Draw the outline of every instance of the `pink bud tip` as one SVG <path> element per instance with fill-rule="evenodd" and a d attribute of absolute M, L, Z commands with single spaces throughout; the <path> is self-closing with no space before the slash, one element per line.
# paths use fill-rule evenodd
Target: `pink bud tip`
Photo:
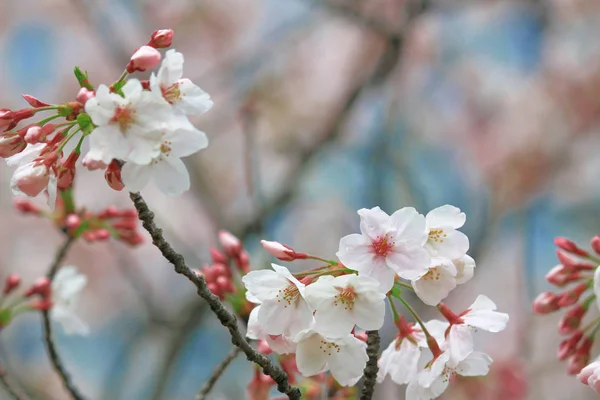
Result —
<path fill-rule="evenodd" d="M 27 143 L 31 144 L 35 144 L 41 141 L 42 133 L 42 128 L 39 126 L 33 126 L 28 129 L 27 130 L 24 139 Z"/>
<path fill-rule="evenodd" d="M 11 136 L 4 136 L 0 137 L 0 157 L 6 158 L 19 153 L 24 150 L 27 144 L 21 136 L 17 135 Z"/>
<path fill-rule="evenodd" d="M 83 105 L 84 105 L 91 99 L 95 97 L 95 92 L 86 88 L 81 88 L 78 93 L 76 97 L 76 100 Z"/>
<path fill-rule="evenodd" d="M 561 307 L 558 304 L 559 298 L 556 294 L 549 292 L 544 292 L 537 296 L 533 303 L 533 311 L 538 314 L 547 314 L 556 311 Z"/>
<path fill-rule="evenodd" d="M 41 101 L 33 96 L 27 94 L 23 94 L 22 96 L 28 103 L 30 105 L 35 108 L 38 108 L 50 106 L 50 104 Z"/>
<path fill-rule="evenodd" d="M 231 276 L 231 272 L 228 266 L 224 264 L 216 263 L 211 266 L 211 268 L 215 277 L 220 276 L 225 276 L 229 277 Z"/>
<path fill-rule="evenodd" d="M 29 297 L 35 294 L 37 294 L 45 298 L 50 297 L 51 286 L 51 282 L 49 278 L 45 277 L 41 277 L 36 280 L 30 289 L 26 292 L 25 297 Z"/>
<path fill-rule="evenodd" d="M 12 124 L 14 115 L 13 111 L 12 111 L 8 109 L 0 109 L 0 128 L 4 128 Z"/>
<path fill-rule="evenodd" d="M 360 331 L 362 332 L 354 333 L 354 335 L 355 337 L 360 340 L 366 343 L 368 336 L 366 332 L 364 331 Z"/>
<path fill-rule="evenodd" d="M 572 241 L 566 238 L 562 237 L 557 237 L 554 241 L 556 246 L 566 251 L 580 256 L 585 257 L 589 256 L 588 252 L 580 248 Z"/>
<path fill-rule="evenodd" d="M 136 71 L 145 71 L 151 69 L 155 67 L 159 64 L 161 60 L 161 56 L 160 52 L 153 47 L 149 46 L 142 46 L 133 54 L 129 63 L 127 67 L 127 72 L 132 73 Z"/>
<path fill-rule="evenodd" d="M 101 241 L 109 239 L 111 236 L 110 232 L 106 229 L 105 229 L 102 228 L 95 231 L 96 239 Z"/>
<path fill-rule="evenodd" d="M 215 282 L 219 287 L 220 291 L 223 293 L 233 293 L 235 290 L 235 288 L 232 281 L 229 277 L 222 275 L 217 277 Z"/>
<path fill-rule="evenodd" d="M 14 208 L 24 213 L 40 214 L 41 210 L 35 205 L 30 201 L 28 199 L 20 198 L 16 198 L 13 201 Z"/>
<path fill-rule="evenodd" d="M 8 275 L 5 282 L 5 286 L 3 292 L 5 295 L 11 292 L 20 285 L 21 281 L 21 279 L 19 275 L 14 273 L 9 275 Z"/>
<path fill-rule="evenodd" d="M 214 263 L 226 264 L 228 263 L 228 259 L 225 254 L 216 248 L 211 246 L 210 251 L 211 257 Z"/>
<path fill-rule="evenodd" d="M 164 29 L 155 31 L 152 35 L 149 44 L 147 45 L 156 48 L 167 48 L 171 46 L 174 36 L 174 31 L 171 29 Z"/>
<path fill-rule="evenodd" d="M 596 253 L 600 255 L 600 236 L 594 236 L 591 240 L 590 244 L 593 249 Z"/>
<path fill-rule="evenodd" d="M 80 226 L 81 222 L 81 218 L 76 214 L 69 214 L 65 219 L 65 226 L 69 229 L 76 229 Z"/>
<path fill-rule="evenodd" d="M 261 240 L 261 243 L 264 249 L 269 253 L 274 256 L 278 259 L 284 261 L 293 261 L 295 258 L 295 251 L 291 248 L 280 243 L 275 241 L 271 241 Z"/>
<path fill-rule="evenodd" d="M 218 237 L 220 242 L 226 254 L 232 258 L 237 257 L 242 248 L 242 244 L 238 238 L 229 232 L 225 230 L 219 230 Z"/>

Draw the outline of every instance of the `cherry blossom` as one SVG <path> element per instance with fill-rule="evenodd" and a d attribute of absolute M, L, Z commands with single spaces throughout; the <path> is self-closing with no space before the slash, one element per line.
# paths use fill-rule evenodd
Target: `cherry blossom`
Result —
<path fill-rule="evenodd" d="M 157 75 L 152 74 L 150 80 L 152 91 L 162 94 L 164 98 L 178 110 L 189 115 L 198 115 L 207 111 L 213 106 L 213 102 L 208 94 L 201 89 L 188 79 L 182 79 L 184 58 L 182 54 L 173 50 L 168 50 Z"/>
<path fill-rule="evenodd" d="M 361 378 L 368 358 L 366 351 L 367 344 L 350 333 L 342 338 L 335 339 L 324 337 L 312 329 L 306 329 L 297 334 L 294 340 L 298 343 L 296 353 L 296 361 L 298 369 L 303 376 L 312 376 L 321 372 L 330 371 L 332 375 L 339 384 L 343 386 L 352 386 Z"/>
<path fill-rule="evenodd" d="M 600 361 L 594 361 L 582 369 L 581 372 L 576 376 L 582 383 L 590 386 L 595 392 L 600 394 Z"/>
<path fill-rule="evenodd" d="M 381 383 L 388 374 L 396 384 L 407 384 L 416 379 L 419 369 L 418 365 L 421 355 L 423 347 L 426 347 L 425 336 L 421 330 L 403 322 L 401 330 L 399 334 L 382 353 L 378 363 L 379 368 L 377 381 Z"/>
<path fill-rule="evenodd" d="M 418 279 L 412 281 L 412 285 L 416 293 L 423 302 L 427 305 L 434 306 L 447 297 L 450 292 L 456 287 L 457 283 L 456 279 L 457 271 L 455 264 L 451 260 L 444 258 L 432 258 L 429 271 Z"/>
<path fill-rule="evenodd" d="M 400 209 L 390 216 L 378 207 L 370 209 L 362 209 L 358 211 L 361 221 L 360 226 L 361 234 L 353 234 L 343 237 L 340 241 L 339 250 L 336 254 L 342 263 L 349 268 L 358 271 L 360 275 L 365 275 L 376 279 L 380 284 L 380 290 L 387 293 L 393 285 L 396 274 L 405 279 L 416 279 L 429 271 L 430 257 L 423 247 L 427 239 L 424 217 L 413 208 L 408 207 Z"/>
<path fill-rule="evenodd" d="M 422 371 L 418 375 L 417 379 L 410 382 L 407 388 L 406 395 L 406 400 L 429 400 L 437 398 L 445 391 L 449 384 L 450 378 L 455 374 L 467 377 L 472 376 L 483 376 L 488 374 L 492 359 L 484 353 L 480 352 L 473 352 L 466 358 L 455 366 L 449 365 L 450 356 L 447 352 L 443 352 L 436 358 Z"/>
<path fill-rule="evenodd" d="M 137 192 L 143 189 L 149 181 L 153 180 L 161 191 L 168 195 L 178 195 L 189 189 L 190 185 L 189 174 L 181 158 L 188 156 L 208 146 L 208 140 L 205 134 L 197 129 L 183 116 L 174 117 L 171 125 L 161 131 L 161 137 L 158 142 L 159 154 L 146 165 L 140 165 L 129 161 L 122 167 L 121 177 L 128 190 L 132 192 Z"/>
<path fill-rule="evenodd" d="M 40 159 L 41 152 L 46 146 L 45 142 L 36 144 L 29 145 L 21 152 L 6 159 L 7 165 L 11 167 L 17 167 L 12 176 L 10 184 L 12 193 L 17 196 L 35 197 L 47 189 L 48 197 L 48 203 L 51 208 L 55 207 L 57 192 L 57 178 L 52 168 L 44 164 Z"/>
<path fill-rule="evenodd" d="M 258 314 L 261 306 L 259 305 L 252 310 L 249 316 L 246 336 L 251 339 L 256 340 L 265 340 L 269 345 L 272 350 L 279 354 L 284 354 L 295 353 L 296 349 L 296 344 L 288 334 L 276 335 L 269 335 L 258 321 Z"/>
<path fill-rule="evenodd" d="M 426 216 L 426 223 L 428 235 L 428 239 L 425 248 L 429 251 L 432 256 L 445 257 L 452 259 L 458 259 L 465 255 L 469 247 L 469 241 L 467 236 L 463 233 L 456 230 L 464 225 L 467 216 L 456 207 L 449 205 L 444 205 L 429 212 Z"/>
<path fill-rule="evenodd" d="M 350 333 L 355 325 L 365 330 L 379 330 L 383 324 L 385 315 L 385 295 L 379 291 L 379 283 L 368 277 L 351 274 L 337 277 L 327 276 L 321 277 L 316 281 L 305 288 L 305 297 L 315 312 L 315 330 L 321 334 L 330 337 L 343 337 Z"/>
<path fill-rule="evenodd" d="M 247 289 L 247 296 L 248 301 L 261 304 L 260 309 L 257 313 L 257 319 L 267 334 L 273 335 L 288 334 L 294 335 L 310 326 L 313 319 L 313 313 L 304 297 L 305 285 L 296 279 L 287 268 L 272 263 L 273 270 L 252 271 L 241 278 Z"/>
<path fill-rule="evenodd" d="M 457 273 L 455 277 L 457 284 L 463 284 L 469 281 L 473 277 L 476 264 L 473 258 L 465 254 L 463 257 L 453 260 L 454 266 L 456 267 Z"/>
<path fill-rule="evenodd" d="M 129 79 L 122 89 L 123 97 L 115 93 L 111 93 L 107 85 L 99 85 L 95 97 L 87 101 L 85 109 L 97 127 L 90 136 L 96 136 L 95 141 L 90 144 L 101 149 L 98 153 L 103 157 L 102 161 L 107 164 L 114 158 L 137 163 L 143 165 L 147 164 L 160 155 L 160 145 L 156 146 L 162 137 L 162 130 L 171 120 L 172 114 L 171 107 L 159 94 L 143 89 L 139 79 Z"/>
<path fill-rule="evenodd" d="M 53 305 L 50 312 L 50 317 L 61 324 L 66 334 L 74 334 L 85 335 L 89 334 L 89 327 L 79 317 L 76 313 L 77 304 L 80 293 L 87 284 L 87 277 L 79 272 L 75 266 L 65 266 L 59 270 L 52 282 L 52 297 Z"/>

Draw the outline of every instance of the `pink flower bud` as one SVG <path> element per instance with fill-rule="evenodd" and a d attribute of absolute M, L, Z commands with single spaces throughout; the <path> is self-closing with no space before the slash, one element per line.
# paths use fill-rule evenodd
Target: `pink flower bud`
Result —
<path fill-rule="evenodd" d="M 367 335 L 366 331 L 362 331 L 357 333 L 355 331 L 354 335 L 355 337 L 360 340 L 366 343 L 367 339 L 368 339 L 368 335 Z"/>
<path fill-rule="evenodd" d="M 51 105 L 49 104 L 41 101 L 33 96 L 27 94 L 23 94 L 22 97 L 27 101 L 29 105 L 35 108 L 47 107 Z"/>
<path fill-rule="evenodd" d="M 581 279 L 582 275 L 581 274 L 565 268 L 561 263 L 553 268 L 547 273 L 545 277 L 548 282 L 558 287 L 562 287 L 571 282 L 575 280 Z"/>
<path fill-rule="evenodd" d="M 211 268 L 215 276 L 215 277 L 220 276 L 224 276 L 229 277 L 231 276 L 231 272 L 228 266 L 224 264 L 216 263 L 214 264 L 213 264 Z"/>
<path fill-rule="evenodd" d="M 161 60 L 161 56 L 160 52 L 153 47 L 147 46 L 141 46 L 133 55 L 126 69 L 130 73 L 137 71 L 145 71 L 151 69 L 155 67 L 159 64 Z"/>
<path fill-rule="evenodd" d="M 211 257 L 214 263 L 227 264 L 228 262 L 228 258 L 221 251 L 214 247 L 211 247 L 210 250 Z"/>
<path fill-rule="evenodd" d="M 98 170 L 101 169 L 106 169 L 107 165 L 101 160 L 90 156 L 89 153 L 82 159 L 82 165 L 90 171 Z"/>
<path fill-rule="evenodd" d="M 579 381 L 586 385 L 590 385 L 596 393 L 600 393 L 600 380 L 598 377 L 600 370 L 600 361 L 595 361 L 590 364 L 584 367 L 581 371 L 577 377 Z"/>
<path fill-rule="evenodd" d="M 31 117 L 35 115 L 35 109 L 23 109 L 15 112 L 13 112 L 13 120 L 12 122 L 16 124 L 17 123 L 25 119 L 31 118 Z"/>
<path fill-rule="evenodd" d="M 13 175 L 11 182 L 11 187 L 17 189 L 29 197 L 34 197 L 41 193 L 47 186 L 49 181 L 48 169 L 44 165 L 32 163 L 26 166 L 18 168 Z"/>
<path fill-rule="evenodd" d="M 217 277 L 215 282 L 219 287 L 220 291 L 225 294 L 226 293 L 233 293 L 235 290 L 232 280 L 228 277 L 222 275 Z"/>
<path fill-rule="evenodd" d="M 121 170 L 119 165 L 113 160 L 106 169 L 105 174 L 105 179 L 108 184 L 113 190 L 120 191 L 124 188 L 124 185 L 121 178 Z"/>
<path fill-rule="evenodd" d="M 566 335 L 574 333 L 581 325 L 581 321 L 583 317 L 587 312 L 587 308 L 582 306 L 583 305 L 579 304 L 567 311 L 561 319 L 559 323 L 558 330 L 561 335 Z"/>
<path fill-rule="evenodd" d="M 79 91 L 76 97 L 77 102 L 78 102 L 83 105 L 84 105 L 91 99 L 95 97 L 95 92 L 84 87 L 82 87 Z"/>
<path fill-rule="evenodd" d="M 163 29 L 155 31 L 152 35 L 149 44 L 147 45 L 156 48 L 167 48 L 171 46 L 173 39 L 174 35 L 174 31 L 171 29 Z"/>
<path fill-rule="evenodd" d="M 222 299 L 223 295 L 219 287 L 216 283 L 212 282 L 207 284 L 208 289 L 214 294 L 218 296 L 218 297 Z"/>
<path fill-rule="evenodd" d="M 562 294 L 559 298 L 558 303 L 559 307 L 567 307 L 572 305 L 578 302 L 580 297 L 588 288 L 588 283 L 583 282 L 571 290 Z"/>
<path fill-rule="evenodd" d="M 82 235 L 83 239 L 87 241 L 88 242 L 93 242 L 97 240 L 97 238 L 95 232 L 91 231 L 85 231 L 87 232 L 83 232 Z"/>
<path fill-rule="evenodd" d="M 29 143 L 30 144 L 35 144 L 43 140 L 42 137 L 42 128 L 39 126 L 35 125 L 27 129 L 26 133 L 24 137 L 25 142 Z"/>
<path fill-rule="evenodd" d="M 69 214 L 65 219 L 65 226 L 69 229 L 73 230 L 78 228 L 81 224 L 81 218 L 76 214 Z"/>
<path fill-rule="evenodd" d="M 270 394 L 271 388 L 275 383 L 269 376 L 262 373 L 259 369 L 255 369 L 255 374 L 253 379 L 249 383 L 246 390 L 246 398 L 249 400 L 267 400 L 270 398 Z"/>
<path fill-rule="evenodd" d="M 14 114 L 11 110 L 7 109 L 0 109 L 0 128 L 4 128 L 12 124 L 13 124 L 13 120 Z"/>
<path fill-rule="evenodd" d="M 30 201 L 28 199 L 20 198 L 15 198 L 13 201 L 13 205 L 17 210 L 22 212 L 25 213 L 30 213 L 38 215 L 41 213 L 41 210 L 35 205 Z"/>
<path fill-rule="evenodd" d="M 569 359 L 567 367 L 567 372 L 571 375 L 575 375 L 581 372 L 581 371 L 589 362 L 591 349 L 593 345 L 593 338 L 586 337 L 580 344 L 575 353 Z"/>
<path fill-rule="evenodd" d="M 49 298 L 51 290 L 51 282 L 49 278 L 45 277 L 41 277 L 36 280 L 30 289 L 26 292 L 25 297 L 29 297 L 36 294 L 41 296 L 44 298 Z"/>
<path fill-rule="evenodd" d="M 594 236 L 591 240 L 590 244 L 593 250 L 598 254 L 600 254 L 600 236 Z"/>
<path fill-rule="evenodd" d="M 242 244 L 238 238 L 229 232 L 224 230 L 219 230 L 218 237 L 220 242 L 224 250 L 227 255 L 233 258 L 237 257 L 242 248 Z"/>
<path fill-rule="evenodd" d="M 5 281 L 5 285 L 3 291 L 4 295 L 5 295 L 11 292 L 20 285 L 21 281 L 21 279 L 19 275 L 14 273 L 9 275 L 8 275 Z"/>
<path fill-rule="evenodd" d="M 24 150 L 27 144 L 20 136 L 16 135 L 11 137 L 6 136 L 0 137 L 0 157 L 6 158 L 19 153 Z"/>
<path fill-rule="evenodd" d="M 214 271 L 210 265 L 204 265 L 200 271 L 200 272 L 204 277 L 206 282 L 209 283 L 215 283 L 217 276 L 218 276 Z"/>
<path fill-rule="evenodd" d="M 296 253 L 293 249 L 278 242 L 272 241 L 261 240 L 261 243 L 264 249 L 269 253 L 274 256 L 278 259 L 284 261 L 292 261 L 296 259 Z"/>
<path fill-rule="evenodd" d="M 53 306 L 53 302 L 49 299 L 48 298 L 44 298 L 44 299 L 37 300 L 30 303 L 29 306 L 33 309 L 41 311 L 45 311 L 49 310 Z"/>
<path fill-rule="evenodd" d="M 556 246 L 566 251 L 580 256 L 585 257 L 589 256 L 588 252 L 580 248 L 572 241 L 566 238 L 561 237 L 557 237 L 554 241 Z"/>
<path fill-rule="evenodd" d="M 557 353 L 557 357 L 562 361 L 575 353 L 577 345 L 583 336 L 583 330 L 577 330 L 573 335 L 573 336 L 569 338 L 564 340 L 560 343 L 559 348 Z"/>
<path fill-rule="evenodd" d="M 102 229 L 98 229 L 95 231 L 96 239 L 97 240 L 101 241 L 108 240 L 111 236 L 110 232 L 106 229 L 100 228 Z"/>
<path fill-rule="evenodd" d="M 556 311 L 561 307 L 558 304 L 559 296 L 551 292 L 543 292 L 537 296 L 533 303 L 533 311 L 538 314 L 547 314 Z"/>
<path fill-rule="evenodd" d="M 250 261 L 248 252 L 243 249 L 242 249 L 239 254 L 235 261 L 236 261 L 236 264 L 240 271 L 246 274 L 251 271 L 250 270 Z"/>

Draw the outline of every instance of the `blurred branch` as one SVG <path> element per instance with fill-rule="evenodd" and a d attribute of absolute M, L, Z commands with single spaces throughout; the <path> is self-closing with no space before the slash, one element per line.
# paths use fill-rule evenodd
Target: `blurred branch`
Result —
<path fill-rule="evenodd" d="M 287 374 L 281 368 L 273 364 L 270 360 L 253 349 L 244 338 L 239 330 L 236 317 L 226 309 L 217 296 L 208 289 L 205 279 L 187 266 L 183 257 L 172 248 L 162 235 L 162 230 L 154 224 L 154 213 L 150 211 L 145 201 L 139 193 L 130 193 L 130 197 L 138 213 L 144 227 L 152 237 L 153 243 L 161 253 L 174 267 L 175 272 L 183 275 L 196 286 L 198 295 L 206 301 L 223 326 L 227 328 L 231 336 L 232 344 L 240 348 L 246 355 L 248 359 L 261 367 L 264 373 L 270 376 L 277 384 L 279 392 L 286 394 L 292 400 L 300 399 L 300 390 L 289 385 Z"/>
<path fill-rule="evenodd" d="M 75 400 L 83 400 L 84 398 L 72 382 L 70 377 L 63 364 L 57 351 L 48 310 L 42 311 L 44 334 L 44 341 L 53 367 L 60 377 L 64 387 Z M 49 269 L 46 276 L 52 281 L 62 262 L 75 239 L 74 237 L 69 237 L 59 249 L 55 256 L 54 260 Z"/>
<path fill-rule="evenodd" d="M 17 391 L 8 380 L 6 372 L 2 370 L 1 372 L 0 370 L 0 386 L 2 386 L 4 390 L 9 396 L 11 398 L 15 400 L 22 400 L 24 399 Z"/>
<path fill-rule="evenodd" d="M 238 347 L 234 347 L 227 355 L 223 361 L 214 369 L 209 378 L 201 389 L 196 396 L 195 400 L 205 400 L 207 396 L 223 373 L 229 365 L 236 357 L 239 354 L 240 350 Z"/>
<path fill-rule="evenodd" d="M 369 400 L 373 397 L 378 371 L 378 355 L 380 347 L 380 339 L 378 330 L 368 331 L 367 348 L 368 361 L 364 370 L 364 379 L 361 393 L 360 400 Z"/>

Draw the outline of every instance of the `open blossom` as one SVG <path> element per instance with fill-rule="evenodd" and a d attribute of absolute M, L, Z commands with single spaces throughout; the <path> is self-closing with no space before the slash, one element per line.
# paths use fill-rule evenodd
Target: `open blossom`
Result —
<path fill-rule="evenodd" d="M 431 400 L 439 397 L 445 391 L 449 384 L 450 378 L 455 374 L 467 377 L 472 376 L 484 376 L 488 374 L 492 359 L 484 353 L 480 352 L 471 352 L 468 357 L 456 365 L 452 366 L 449 362 L 450 356 L 447 352 L 443 352 L 429 365 L 424 370 L 420 372 L 416 380 L 409 383 L 406 393 L 406 400 Z"/>
<path fill-rule="evenodd" d="M 91 150 L 95 151 L 96 146 L 102 149 L 97 153 L 103 156 L 102 162 L 108 164 L 115 158 L 133 162 L 144 165 L 149 163 L 160 154 L 160 148 L 157 144 L 162 136 L 161 130 L 171 121 L 172 114 L 171 108 L 159 94 L 143 89 L 139 79 L 129 79 L 122 89 L 124 97 L 110 91 L 106 85 L 99 85 L 95 97 L 87 101 L 85 109 L 97 127 L 89 136 L 96 136 L 95 140 L 89 144 L 94 145 Z"/>
<path fill-rule="evenodd" d="M 400 332 L 398 335 L 382 353 L 378 363 L 379 368 L 377 381 L 381 383 L 388 374 L 396 384 L 407 384 L 416 379 L 419 369 L 418 365 L 421 355 L 423 347 L 427 347 L 424 334 L 422 330 L 406 323 L 402 318 L 400 321 Z"/>
<path fill-rule="evenodd" d="M 152 74 L 150 81 L 151 87 L 154 92 L 162 93 L 166 101 L 173 105 L 173 107 L 182 112 L 189 115 L 196 115 L 201 114 L 207 111 L 213 106 L 213 102 L 208 94 L 194 84 L 191 80 L 184 78 L 182 80 L 184 58 L 182 54 L 173 50 L 166 51 L 165 57 L 157 75 Z"/>
<path fill-rule="evenodd" d="M 65 266 L 58 271 L 52 283 L 52 297 L 53 305 L 50 312 L 50 316 L 55 320 L 61 324 L 66 334 L 72 334 L 87 335 L 89 332 L 89 327 L 80 319 L 76 313 L 76 308 L 80 293 L 87 284 L 87 277 L 77 271 L 77 268 L 73 266 Z"/>
<path fill-rule="evenodd" d="M 351 274 L 337 277 L 323 276 L 305 288 L 305 297 L 314 310 L 315 323 L 314 330 L 328 337 L 343 337 L 349 334 L 355 325 L 365 330 L 379 330 L 383 324 L 385 315 L 385 294 L 379 291 L 379 283 L 368 277 Z"/>
<path fill-rule="evenodd" d="M 428 239 L 425 247 L 433 257 L 446 257 L 450 259 L 457 259 L 465 255 L 469 247 L 469 242 L 468 237 L 463 233 L 456 230 L 463 226 L 466 220 L 465 214 L 456 207 L 449 205 L 444 205 L 429 212 L 426 216 L 426 224 L 428 235 Z"/>
<path fill-rule="evenodd" d="M 595 392 L 600 394 L 600 361 L 594 361 L 582 369 L 580 373 L 578 374 L 577 378 L 583 383 L 590 386 Z"/>
<path fill-rule="evenodd" d="M 260 309 L 257 313 L 257 319 L 267 334 L 274 335 L 287 334 L 294 335 L 310 326 L 313 319 L 313 313 L 304 297 L 305 285 L 296 279 L 287 268 L 272 263 L 273 270 L 252 271 L 245 275 L 242 279 L 247 289 L 247 296 L 248 301 L 261 304 Z"/>
<path fill-rule="evenodd" d="M 350 333 L 343 338 L 331 339 L 323 336 L 311 329 L 307 329 L 297 334 L 294 340 L 297 342 L 296 361 L 298 369 L 303 376 L 312 376 L 321 372 L 330 371 L 332 375 L 339 384 L 343 386 L 353 386 L 362 376 L 368 357 L 366 350 L 367 344 Z"/>
<path fill-rule="evenodd" d="M 473 277 L 476 264 L 473 258 L 466 254 L 462 257 L 452 261 L 457 271 L 455 278 L 457 284 L 463 284 L 470 280 Z"/>
<path fill-rule="evenodd" d="M 258 314 L 261 306 L 259 305 L 252 310 L 249 316 L 246 336 L 251 339 L 256 340 L 265 340 L 273 351 L 279 354 L 284 354 L 295 353 L 296 349 L 296 344 L 293 340 L 293 338 L 286 334 L 276 335 L 269 335 L 260 324 L 258 321 Z"/>
<path fill-rule="evenodd" d="M 343 237 L 340 241 L 339 250 L 336 254 L 342 263 L 349 268 L 358 271 L 360 275 L 365 275 L 376 279 L 380 284 L 380 290 L 387 293 L 393 285 L 396 274 L 405 279 L 416 279 L 428 272 L 430 264 L 430 256 L 423 247 L 427 239 L 424 217 L 413 208 L 408 207 L 400 209 L 390 216 L 378 207 L 370 209 L 362 209 L 358 211 L 361 221 L 360 226 L 361 234 L 353 234 Z"/>
<path fill-rule="evenodd" d="M 471 306 L 464 312 L 457 316 L 450 316 L 451 324 L 447 339 L 448 351 L 450 358 L 450 364 L 455 365 L 466 358 L 473 350 L 473 338 L 472 333 L 474 329 L 479 329 L 494 333 L 500 332 L 505 329 L 509 319 L 508 314 L 497 312 L 495 303 L 487 297 L 483 295 L 479 295 Z M 441 310 L 444 314 L 450 313 L 444 306 Z"/>
<path fill-rule="evenodd" d="M 444 258 L 432 258 L 429 271 L 418 279 L 412 281 L 412 285 L 416 293 L 423 302 L 427 305 L 434 306 L 447 297 L 450 292 L 456 287 L 457 283 L 456 279 L 457 271 L 455 264 L 451 260 Z"/>
<path fill-rule="evenodd" d="M 188 156 L 208 146 L 208 140 L 205 134 L 194 127 L 185 116 L 174 117 L 171 125 L 161 131 L 161 137 L 156 146 L 160 149 L 157 156 L 147 165 L 140 165 L 129 161 L 122 167 L 121 176 L 124 184 L 130 192 L 137 192 L 143 189 L 149 181 L 153 180 L 161 191 L 169 195 L 178 195 L 189 189 L 190 185 L 189 174 L 181 158 Z"/>

